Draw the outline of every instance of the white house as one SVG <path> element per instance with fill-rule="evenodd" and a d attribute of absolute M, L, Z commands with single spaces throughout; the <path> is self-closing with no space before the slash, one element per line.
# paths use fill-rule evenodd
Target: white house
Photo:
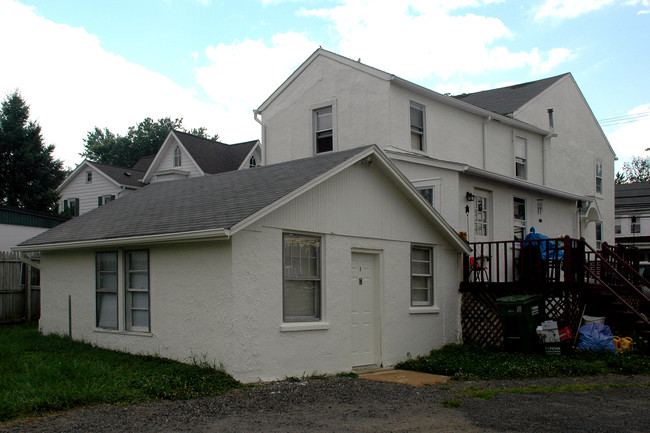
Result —
<path fill-rule="evenodd" d="M 377 144 L 457 231 L 467 232 L 470 241 L 491 241 L 521 238 L 534 226 L 538 232 L 551 236 L 585 237 L 594 247 L 604 240 L 613 242 L 614 208 L 613 177 L 615 156 L 572 76 L 568 74 L 500 89 L 455 97 L 443 95 L 393 75 L 319 48 L 255 111 L 255 118 L 261 124 L 264 162 L 270 164 L 334 150 L 344 150 L 365 144 Z"/>
<path fill-rule="evenodd" d="M 68 296 L 72 306 L 72 337 L 105 347 L 139 353 L 152 353 L 185 361 L 198 356 L 223 364 L 228 372 L 244 382 L 350 370 L 355 367 L 389 365 L 460 339 L 460 299 L 458 290 L 463 256 L 470 248 L 416 190 L 377 146 L 364 146 L 246 170 L 152 184 L 20 244 L 17 251 L 41 251 L 42 293 L 41 332 L 66 334 L 68 330 Z"/>
<path fill-rule="evenodd" d="M 60 196 L 60 211 L 71 209 L 72 216 L 77 216 L 140 188 L 152 182 L 198 176 L 259 166 L 261 159 L 260 142 L 256 140 L 229 145 L 179 131 L 174 130 L 169 133 L 156 155 L 141 158 L 132 168 L 122 167 L 85 160 L 70 174 L 58 188 Z"/>
<path fill-rule="evenodd" d="M 619 184 L 615 185 L 616 197 L 616 210 L 615 231 L 616 243 L 622 245 L 633 246 L 639 249 L 640 255 L 640 260 L 646 261 L 650 260 L 650 182 L 636 182 L 627 184 Z"/>

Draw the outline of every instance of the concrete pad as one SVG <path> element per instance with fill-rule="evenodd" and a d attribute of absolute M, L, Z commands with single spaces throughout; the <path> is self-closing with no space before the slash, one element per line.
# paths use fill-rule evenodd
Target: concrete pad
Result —
<path fill-rule="evenodd" d="M 415 386 L 436 385 L 443 384 L 450 380 L 448 376 L 437 375 L 410 371 L 402 370 L 390 370 L 386 371 L 359 373 L 359 378 L 384 382 L 399 383 Z"/>

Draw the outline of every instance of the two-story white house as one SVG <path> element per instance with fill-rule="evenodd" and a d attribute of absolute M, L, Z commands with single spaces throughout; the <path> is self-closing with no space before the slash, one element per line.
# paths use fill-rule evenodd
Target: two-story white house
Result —
<path fill-rule="evenodd" d="M 230 145 L 174 130 L 169 133 L 156 155 L 143 157 L 131 168 L 111 165 L 85 160 L 70 174 L 58 188 L 60 196 L 60 211 L 68 210 L 72 216 L 78 216 L 153 182 L 200 176 L 260 166 L 261 158 L 260 141 L 254 140 Z"/>
<path fill-rule="evenodd" d="M 614 211 L 613 176 L 615 155 L 572 76 L 568 74 L 505 88 L 454 97 L 441 94 L 375 68 L 319 48 L 253 113 L 261 125 L 264 163 L 270 164 L 330 151 L 344 150 L 367 144 L 379 145 L 407 177 L 456 230 L 468 233 L 468 241 L 490 241 L 522 238 L 534 226 L 538 232 L 553 237 L 564 235 L 583 237 L 595 247 L 604 240 L 613 241 Z"/>

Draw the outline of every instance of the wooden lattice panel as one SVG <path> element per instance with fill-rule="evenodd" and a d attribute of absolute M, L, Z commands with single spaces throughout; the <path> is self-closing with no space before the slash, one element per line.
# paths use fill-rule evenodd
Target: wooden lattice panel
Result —
<path fill-rule="evenodd" d="M 501 347 L 503 344 L 503 335 L 496 304 L 496 295 L 491 293 L 483 292 L 475 293 L 462 293 L 461 316 L 461 323 L 463 335 L 463 342 L 466 344 L 476 344 L 484 347 L 491 346 Z"/>

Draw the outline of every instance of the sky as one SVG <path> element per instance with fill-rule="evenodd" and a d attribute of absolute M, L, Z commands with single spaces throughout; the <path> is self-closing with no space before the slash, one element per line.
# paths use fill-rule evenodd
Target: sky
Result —
<path fill-rule="evenodd" d="M 650 0 L 237 0 L 0 0 L 0 96 L 3 100 L 17 89 L 30 107 L 31 118 L 40 124 L 45 143 L 55 145 L 54 155 L 71 168 L 82 161 L 85 137 L 98 126 L 122 135 L 145 118 L 182 118 L 185 128 L 206 127 L 209 134 L 219 134 L 221 142 L 233 143 L 260 138 L 260 129 L 252 113 L 319 46 L 442 93 L 460 94 L 490 89 L 571 72 L 618 157 L 617 169 L 633 156 L 650 157 L 650 101 Z"/>

